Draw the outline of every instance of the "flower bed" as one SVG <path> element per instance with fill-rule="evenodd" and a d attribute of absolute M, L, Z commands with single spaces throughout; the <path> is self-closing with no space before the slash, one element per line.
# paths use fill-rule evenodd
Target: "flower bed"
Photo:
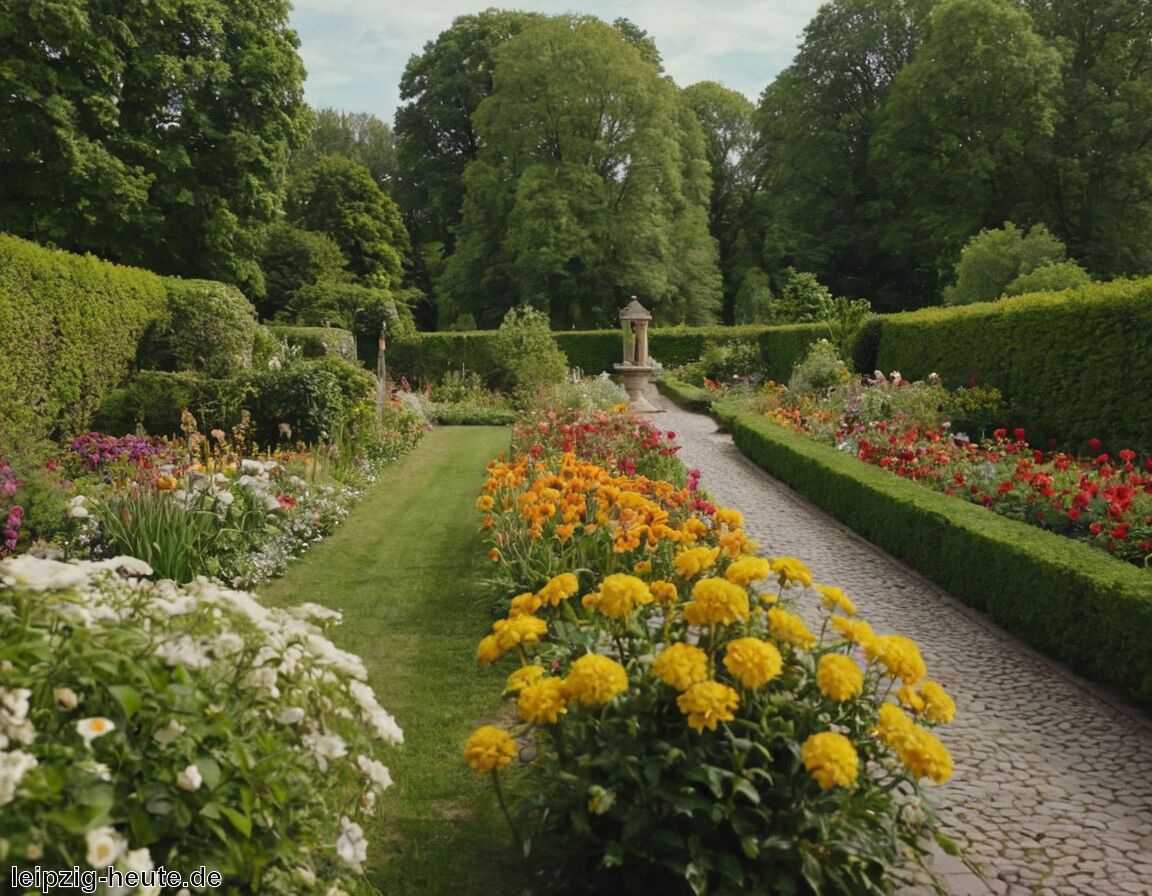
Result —
<path fill-rule="evenodd" d="M 988 508 L 1004 516 L 1074 538 L 1138 566 L 1147 567 L 1152 556 L 1152 457 L 1140 460 L 1132 450 L 1105 453 L 1098 439 L 1089 440 L 1086 457 L 1029 446 L 1024 429 L 997 428 L 987 438 L 971 439 L 941 417 L 955 409 L 952 397 L 935 381 L 911 384 L 894 372 L 889 378 L 877 371 L 875 377 L 854 385 L 847 399 L 835 394 L 827 401 L 799 397 L 778 391 L 765 416 L 774 422 L 810 436 L 901 477 Z"/>
<path fill-rule="evenodd" d="M 840 589 L 817 585 L 798 559 L 756 557 L 738 512 L 710 504 L 692 472 L 683 486 L 620 470 L 611 468 L 560 448 L 580 447 L 536 424 L 539 439 L 529 443 L 527 426 L 516 443 L 522 453 L 490 465 L 490 479 L 478 502 L 500 575 L 519 590 L 477 650 L 480 663 L 511 662 L 506 694 L 514 701 L 521 722 L 511 730 L 482 726 L 465 745 L 465 760 L 479 773 L 490 773 L 503 801 L 500 773 L 522 756 L 512 793 L 513 829 L 561 873 L 624 884 L 658 880 L 672 892 L 884 892 L 897 882 L 908 849 L 920 849 L 933 824 L 919 781 L 947 781 L 952 761 L 930 727 L 950 720 L 955 706 L 928 674 L 916 646 L 905 637 L 875 634 Z M 793 609 L 800 601 L 818 602 L 816 632 Z M 628 430 L 629 419 L 623 415 L 602 428 Z"/>
<path fill-rule="evenodd" d="M 160 866 L 187 876 L 202 866 L 223 875 L 222 893 L 333 894 L 370 891 L 360 874 L 367 847 L 359 821 L 372 813 L 378 793 L 392 784 L 388 769 L 377 759 L 381 746 L 401 743 L 403 733 L 371 692 L 361 660 L 336 648 L 323 633 L 340 615 L 311 603 L 287 610 L 265 608 L 249 595 L 200 579 L 185 586 L 146 580 L 153 570 L 135 558 L 68 563 L 25 556 L 0 560 L 0 840 L 4 855 L 0 883 L 14 865 L 148 872 Z M 133 892 L 160 892 L 149 885 Z"/>

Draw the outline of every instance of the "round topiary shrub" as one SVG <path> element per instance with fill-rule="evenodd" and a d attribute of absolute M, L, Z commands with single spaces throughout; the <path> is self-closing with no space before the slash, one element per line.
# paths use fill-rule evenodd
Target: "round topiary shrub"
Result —
<path fill-rule="evenodd" d="M 168 314 L 162 321 L 152 326 L 141 340 L 137 360 L 140 368 L 174 371 L 194 370 L 210 377 L 225 377 L 239 369 L 250 367 L 258 329 L 253 306 L 235 287 L 212 281 L 168 278 L 164 281 L 168 291 Z"/>

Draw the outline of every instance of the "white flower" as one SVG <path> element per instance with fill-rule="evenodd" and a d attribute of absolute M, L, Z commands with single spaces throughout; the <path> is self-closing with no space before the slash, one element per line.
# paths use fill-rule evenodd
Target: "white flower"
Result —
<path fill-rule="evenodd" d="M 18 750 L 10 752 L 0 752 L 0 807 L 13 800 L 18 787 L 27 772 L 38 765 L 37 759 L 31 755 Z"/>
<path fill-rule="evenodd" d="M 215 493 L 215 497 L 218 503 L 225 507 L 229 507 L 233 504 L 235 499 L 231 492 L 224 490 L 220 490 Z"/>
<path fill-rule="evenodd" d="M 294 874 L 305 883 L 313 887 L 317 881 L 314 871 L 306 867 L 299 867 L 294 870 Z"/>
<path fill-rule="evenodd" d="M 403 732 L 393 716 L 382 708 L 370 714 L 366 720 L 373 730 L 376 736 L 386 743 L 394 746 L 403 744 L 404 740 Z"/>
<path fill-rule="evenodd" d="M 280 692 L 277 686 L 278 673 L 275 667 L 262 667 L 251 670 L 247 675 L 247 684 L 254 689 L 266 691 L 273 698 L 279 698 Z"/>
<path fill-rule="evenodd" d="M 106 570 L 139 577 L 147 577 L 152 575 L 154 571 L 148 563 L 138 558 L 126 555 L 120 555 L 115 557 L 92 563 L 90 567 L 94 570 Z"/>
<path fill-rule="evenodd" d="M 75 708 L 78 703 L 78 697 L 72 689 L 65 687 L 53 689 L 53 697 L 55 704 L 59 709 L 67 711 Z"/>
<path fill-rule="evenodd" d="M 240 652 L 244 649 L 245 643 L 242 637 L 236 633 L 228 631 L 222 634 L 217 638 L 213 646 L 214 651 L 217 656 L 225 657 L 233 655 Z"/>
<path fill-rule="evenodd" d="M 43 845 L 38 843 L 30 843 L 25 852 L 25 857 L 31 861 L 37 861 L 42 859 L 44 854 Z"/>
<path fill-rule="evenodd" d="M 367 842 L 364 837 L 362 828 L 346 816 L 342 816 L 340 820 L 340 831 L 336 843 L 336 850 L 341 859 L 359 871 L 361 870 L 361 864 L 367 857 Z"/>
<path fill-rule="evenodd" d="M 91 717 L 77 721 L 76 726 L 77 733 L 83 738 L 86 747 L 90 748 L 93 740 L 115 730 L 116 726 L 114 722 L 104 717 Z"/>
<path fill-rule="evenodd" d="M 203 669 L 209 667 L 212 663 L 211 659 L 203 649 L 192 639 L 186 635 L 182 634 L 177 637 L 157 644 L 153 648 L 155 655 L 162 659 L 171 667 L 185 667 L 189 669 Z"/>
<path fill-rule="evenodd" d="M 128 851 L 125 855 L 121 863 L 127 871 L 143 872 L 153 870 L 155 866 L 147 846 L 136 850 Z"/>
<path fill-rule="evenodd" d="M 312 752 L 321 771 L 326 771 L 328 767 L 328 760 L 341 758 L 347 755 L 347 746 L 344 740 L 338 735 L 328 735 L 317 733 L 308 733 L 302 739 Z"/>
<path fill-rule="evenodd" d="M 89 759 L 79 764 L 78 767 L 82 770 L 105 782 L 110 782 L 112 779 L 110 767 L 106 764 Z"/>
<path fill-rule="evenodd" d="M 126 845 L 125 839 L 110 826 L 105 826 L 91 830 L 86 833 L 86 841 L 87 847 L 86 862 L 93 868 L 104 869 L 111 865 L 122 853 Z"/>
<path fill-rule="evenodd" d="M 25 554 L 15 557 L 10 557 L 0 561 L 0 582 L 10 587 L 35 591 L 60 590 L 78 587 L 86 583 L 89 577 L 88 571 L 81 565 L 40 558 Z"/>
<path fill-rule="evenodd" d="M 386 766 L 379 762 L 363 755 L 358 755 L 357 766 L 361 773 L 367 777 L 378 787 L 382 790 L 389 788 L 393 783 L 389 770 Z"/>
<path fill-rule="evenodd" d="M 156 730 L 153 734 L 153 738 L 157 743 L 163 747 L 168 746 L 186 731 L 186 727 L 174 719 L 170 719 L 164 727 Z"/>
<path fill-rule="evenodd" d="M 306 602 L 301 605 L 285 608 L 289 614 L 299 619 L 325 621 L 330 620 L 341 621 L 343 617 L 341 612 L 312 602 Z"/>
<path fill-rule="evenodd" d="M 81 504 L 69 506 L 67 510 L 67 516 L 74 518 L 85 518 L 90 515 L 88 509 Z"/>
<path fill-rule="evenodd" d="M 181 789 L 190 792 L 195 792 L 202 786 L 203 780 L 202 776 L 198 768 L 195 764 L 190 764 L 187 768 L 177 774 L 176 779 L 177 786 Z"/>
<path fill-rule="evenodd" d="M 299 707 L 286 707 L 281 712 L 279 716 L 279 720 L 282 724 L 293 725 L 297 724 L 304 719 L 305 715 L 304 709 Z"/>

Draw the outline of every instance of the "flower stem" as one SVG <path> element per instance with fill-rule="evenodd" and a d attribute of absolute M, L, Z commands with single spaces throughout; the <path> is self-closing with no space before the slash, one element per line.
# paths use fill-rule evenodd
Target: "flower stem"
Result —
<path fill-rule="evenodd" d="M 493 768 L 492 773 L 492 779 L 495 792 L 499 806 L 508 824 L 517 851 L 522 857 L 526 857 L 526 854 L 523 842 L 508 810 L 505 800 L 498 770 Z"/>

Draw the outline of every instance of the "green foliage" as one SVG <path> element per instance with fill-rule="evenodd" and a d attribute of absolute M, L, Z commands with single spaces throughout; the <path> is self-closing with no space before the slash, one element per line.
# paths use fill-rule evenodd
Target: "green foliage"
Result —
<path fill-rule="evenodd" d="M 1038 649 L 1066 663 L 1089 678 L 1118 689 L 1147 706 L 1152 706 L 1152 656 L 1146 649 L 1143 634 L 1152 623 L 1152 586 L 1146 573 L 1062 537 L 1000 517 L 984 509 L 926 489 L 759 418 L 721 407 L 718 412 L 744 454 L 880 547 L 896 555 Z"/>
<path fill-rule="evenodd" d="M 224 418 L 204 413 L 209 385 L 199 374 L 192 372 L 141 371 L 133 376 L 125 385 L 104 395 L 91 423 L 96 431 L 116 435 L 133 433 L 139 428 L 149 435 L 172 435 L 180 432 L 181 410 L 188 409 L 206 423 L 224 422 Z"/>
<path fill-rule="evenodd" d="M 6 5 L 0 29 L 5 64 L 0 71 L 0 153 L 5 173 L 0 182 L 0 230 L 166 274 L 226 281 L 257 295 L 264 290 L 257 257 L 264 229 L 279 212 L 287 152 L 300 141 L 304 115 L 302 88 L 304 76 L 296 35 L 288 26 L 288 0 L 238 0 L 224 4 L 202 0 L 124 4 L 110 0 L 65 0 Z"/>
<path fill-rule="evenodd" d="M 1043 264 L 1026 273 L 1021 274 L 1004 287 L 1004 296 L 1011 296 L 1037 292 L 1057 292 L 1084 286 L 1092 281 L 1086 270 L 1074 261 L 1067 260 Z"/>
<path fill-rule="evenodd" d="M 438 285 L 444 324 L 469 311 L 482 326 L 493 326 L 507 309 L 523 302 L 546 308 L 555 327 L 607 325 L 632 293 L 639 294 L 663 322 L 707 323 L 715 319 L 721 297 L 715 246 L 707 232 L 708 179 L 703 135 L 698 121 L 654 63 L 612 28 L 589 17 L 559 17 L 528 27 L 497 49 L 493 91 L 477 108 L 473 119 L 480 148 L 465 174 L 466 199 L 457 242 Z"/>
<path fill-rule="evenodd" d="M 804 358 L 796 364 L 788 381 L 788 389 L 795 394 L 821 393 L 847 382 L 852 378 L 852 372 L 845 364 L 836 347 L 826 339 L 821 339 L 812 344 Z"/>
<path fill-rule="evenodd" d="M 95 259 L 42 248 L 13 237 L 0 234 L 0 330 L 4 335 L 4 351 L 0 353 L 0 440 L 6 447 L 22 441 L 34 442 L 50 434 L 69 436 L 86 428 L 103 394 L 124 380 L 136 355 L 137 343 L 144 331 L 163 316 L 166 302 L 166 281 L 145 271 L 115 266 Z"/>
<path fill-rule="evenodd" d="M 832 312 L 833 297 L 827 287 L 821 284 L 813 274 L 806 272 L 800 272 L 790 267 L 783 272 L 783 281 L 778 299 L 772 303 L 772 322 L 777 323 L 808 323 L 828 318 Z"/>
<path fill-rule="evenodd" d="M 361 416 L 362 406 L 366 403 L 365 388 L 371 389 L 372 376 L 349 362 L 337 357 L 328 356 L 311 361 L 298 361 L 273 369 L 252 373 L 253 394 L 250 400 L 252 417 L 257 426 L 257 441 L 264 444 L 302 441 L 306 443 L 329 442 L 341 439 Z"/>
<path fill-rule="evenodd" d="M 828 327 L 830 339 L 840 357 L 847 362 L 854 361 L 856 344 L 866 321 L 871 313 L 871 304 L 865 299 L 852 300 L 842 297 L 833 299 L 827 311 L 826 322 Z"/>
<path fill-rule="evenodd" d="M 546 314 L 529 306 L 508 310 L 496 334 L 493 347 L 497 364 L 499 387 L 518 402 L 529 400 L 538 389 L 563 381 L 567 372 L 567 359 L 552 336 Z"/>
<path fill-rule="evenodd" d="M 760 346 L 756 343 L 737 339 L 722 343 L 709 341 L 705 344 L 704 349 L 698 361 L 677 369 L 676 376 L 693 385 L 702 386 L 707 379 L 717 383 L 728 384 L 735 380 L 759 376 L 763 366 Z"/>
<path fill-rule="evenodd" d="M 350 331 L 334 327 L 307 327 L 277 325 L 267 328 L 275 337 L 300 350 L 304 358 L 316 358 L 328 355 L 334 355 L 350 361 L 357 361 L 357 354 L 355 337 Z"/>
<path fill-rule="evenodd" d="M 168 314 L 145 334 L 140 343 L 138 361 L 141 367 L 168 370 L 195 370 L 209 377 L 225 377 L 250 366 L 257 329 L 253 306 L 236 288 L 217 282 L 169 278 L 164 281 L 168 294 Z"/>
<path fill-rule="evenodd" d="M 314 110 L 305 144 L 291 156 L 291 168 L 294 172 L 311 166 L 324 156 L 337 155 L 358 163 L 370 171 L 374 179 L 384 189 L 396 179 L 398 172 L 396 157 L 395 139 L 389 124 L 368 113 L 354 113 L 328 108 Z"/>
<path fill-rule="evenodd" d="M 1033 442 L 1042 445 L 1047 437 L 1074 448 L 1097 436 L 1109 450 L 1125 446 L 1140 451 L 1152 450 L 1152 405 L 1134 397 L 1152 393 L 1152 365 L 1131 363 L 1131 359 L 1145 357 L 1152 327 L 1152 279 L 1089 285 L 1061 293 L 1020 296 L 1001 302 L 944 309 L 928 309 L 883 317 L 877 366 L 885 370 L 899 369 L 907 378 L 921 378 L 934 371 L 951 387 L 971 382 L 1001 388 L 1014 422 L 1027 429 Z"/>
<path fill-rule="evenodd" d="M 752 268 L 745 273 L 734 298 L 733 321 L 736 325 L 747 324 L 766 324 L 772 322 L 773 316 L 774 297 L 771 288 L 770 279 L 764 271 L 758 268 Z"/>
<path fill-rule="evenodd" d="M 325 156 L 309 167 L 295 174 L 289 182 L 286 209 L 289 222 L 303 229 L 326 234 L 338 245 L 347 261 L 349 270 L 367 285 L 393 289 L 400 285 L 404 260 L 410 249 L 408 234 L 397 206 L 379 186 L 365 167 L 349 159 L 338 156 Z"/>
<path fill-rule="evenodd" d="M 266 285 L 266 295 L 255 303 L 260 316 L 266 320 L 274 318 L 293 301 L 296 292 L 304 286 L 330 281 L 337 282 L 351 278 L 351 274 L 346 269 L 347 260 L 334 240 L 326 234 L 303 230 L 285 222 L 279 222 L 269 230 L 260 258 Z"/>
<path fill-rule="evenodd" d="M 994 300 L 1006 295 L 1010 284 L 1040 268 L 1064 262 L 1065 246 L 1042 224 L 1035 225 L 1025 233 L 1011 222 L 1005 222 L 1003 228 L 983 231 L 972 237 L 964 247 L 955 268 L 956 284 L 943 290 L 944 305 L 957 305 Z M 1010 294 L 1035 290 L 1024 289 Z M 1061 268 L 1056 274 L 1062 273 L 1067 269 Z"/>

